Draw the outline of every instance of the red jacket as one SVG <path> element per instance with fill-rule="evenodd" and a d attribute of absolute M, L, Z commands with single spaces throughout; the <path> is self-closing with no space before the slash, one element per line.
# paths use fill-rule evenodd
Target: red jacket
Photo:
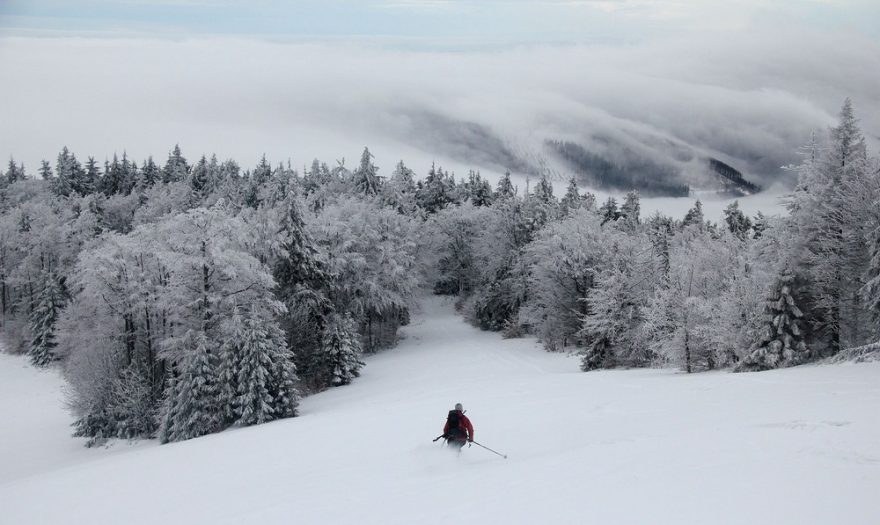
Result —
<path fill-rule="evenodd" d="M 466 434 L 466 439 L 469 441 L 473 441 L 474 437 L 474 431 L 473 426 L 469 419 L 459 410 L 459 426 L 458 430 L 460 430 Z M 450 432 L 456 429 L 451 429 L 449 423 L 448 418 L 446 424 L 444 425 L 443 434 L 444 436 L 448 436 Z M 453 435 L 452 438 L 456 438 Z"/>

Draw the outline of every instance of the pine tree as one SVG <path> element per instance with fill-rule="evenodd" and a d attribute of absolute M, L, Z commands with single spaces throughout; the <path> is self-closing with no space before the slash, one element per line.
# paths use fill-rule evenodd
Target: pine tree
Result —
<path fill-rule="evenodd" d="M 310 377 L 310 371 L 307 367 L 309 356 L 319 348 L 325 315 L 332 310 L 332 305 L 323 290 L 330 280 L 318 258 L 318 251 L 312 239 L 306 231 L 297 201 L 292 197 L 288 197 L 287 212 L 282 220 L 281 232 L 283 236 L 282 251 L 276 264 L 273 273 L 277 286 L 277 297 L 287 305 L 288 312 L 282 316 L 282 324 L 287 335 L 288 347 L 295 351 L 301 365 L 301 373 L 306 380 Z"/>
<path fill-rule="evenodd" d="M 58 317 L 64 303 L 64 292 L 60 280 L 50 271 L 45 277 L 44 286 L 37 299 L 36 305 L 30 315 L 32 339 L 29 352 L 33 364 L 39 366 L 45 366 L 55 359 L 54 350 L 56 346 L 55 330 Z"/>
<path fill-rule="evenodd" d="M 580 208 L 584 201 L 583 197 L 580 195 L 578 186 L 575 177 L 570 177 L 566 192 L 566 193 L 560 201 L 560 205 L 562 213 L 567 216 L 574 210 Z"/>
<path fill-rule="evenodd" d="M 865 301 L 868 310 L 872 316 L 875 324 L 880 323 L 880 225 L 875 225 L 874 229 L 869 233 L 869 239 L 870 259 L 866 273 L 866 280 L 865 284 L 860 291 Z"/>
<path fill-rule="evenodd" d="M 747 238 L 748 233 L 752 226 L 751 220 L 740 210 L 738 201 L 735 201 L 727 206 L 724 211 L 724 219 L 730 232 L 740 239 L 743 240 Z"/>
<path fill-rule="evenodd" d="M 140 185 L 145 188 L 151 187 L 161 180 L 162 172 L 153 160 L 152 156 L 149 156 L 142 167 L 141 172 Z"/>
<path fill-rule="evenodd" d="M 602 225 L 610 221 L 615 221 L 620 218 L 620 214 L 618 210 L 616 199 L 609 196 L 605 203 L 599 208 L 599 213 L 602 218 Z"/>
<path fill-rule="evenodd" d="M 40 175 L 42 180 L 51 181 L 53 177 L 53 172 L 51 166 L 47 160 L 41 160 L 41 166 L 39 170 Z"/>
<path fill-rule="evenodd" d="M 637 191 L 631 191 L 626 194 L 624 202 L 620 209 L 620 214 L 623 221 L 629 231 L 634 231 L 639 224 L 640 214 L 640 197 Z"/>
<path fill-rule="evenodd" d="M 127 156 L 127 152 L 124 151 L 121 166 L 121 173 L 118 192 L 124 195 L 129 195 L 133 190 L 137 184 L 139 177 L 136 163 L 130 160 Z"/>
<path fill-rule="evenodd" d="M 509 199 L 513 198 L 516 194 L 516 190 L 513 185 L 511 179 L 511 175 L 509 171 L 506 171 L 502 178 L 499 181 L 496 187 L 495 194 L 494 196 L 496 200 Z"/>
<path fill-rule="evenodd" d="M 294 415 L 298 397 L 293 383 L 296 379 L 295 368 L 288 355 L 287 348 L 282 332 L 271 322 L 267 323 L 252 311 L 243 319 L 242 339 L 237 352 L 236 373 L 237 398 L 235 404 L 237 417 L 235 424 L 245 426 L 264 423 L 282 417 Z"/>
<path fill-rule="evenodd" d="M 207 195 L 209 182 L 208 163 L 206 156 L 204 154 L 192 169 L 190 177 L 190 203 L 193 207 L 199 205 Z"/>
<path fill-rule="evenodd" d="M 316 353 L 311 367 L 315 374 L 315 380 L 320 384 L 319 388 L 325 388 L 329 386 L 339 386 L 349 384 L 355 378 L 359 376 L 359 370 L 365 365 L 361 360 L 362 349 L 355 321 L 348 315 L 333 314 L 329 316 L 323 333 L 320 352 Z"/>
<path fill-rule="evenodd" d="M 807 350 L 801 325 L 803 314 L 796 304 L 794 297 L 796 280 L 791 270 L 786 269 L 779 278 L 768 300 L 764 310 L 766 323 L 763 336 L 752 351 L 737 367 L 737 371 L 757 371 L 797 365 L 807 358 Z"/>
<path fill-rule="evenodd" d="M 123 167 L 115 153 L 112 162 L 108 164 L 100 184 L 100 189 L 107 197 L 120 193 L 124 185 L 124 176 L 125 178 Z"/>
<path fill-rule="evenodd" d="M 162 418 L 159 434 L 160 439 L 163 443 L 186 440 L 215 432 L 223 428 L 223 400 L 219 398 L 217 357 L 212 353 L 205 332 L 188 333 L 184 345 L 184 354 L 178 376 L 172 379 Z"/>
<path fill-rule="evenodd" d="M 383 204 L 391 207 L 397 210 L 399 214 L 408 215 L 413 215 L 417 209 L 415 198 L 417 188 L 414 179 L 414 172 L 403 163 L 402 159 L 397 165 L 391 175 L 387 184 L 383 185 Z"/>
<path fill-rule="evenodd" d="M 419 181 L 416 194 L 416 200 L 419 206 L 428 214 L 433 214 L 444 208 L 448 205 L 457 202 L 455 195 L 456 191 L 454 178 L 447 173 L 443 169 L 432 164 L 431 168 L 428 175 L 424 181 Z"/>
<path fill-rule="evenodd" d="M 170 154 L 162 171 L 163 182 L 168 183 L 181 181 L 185 179 L 190 170 L 190 166 L 188 165 L 186 160 L 182 155 L 179 145 L 175 145 L 175 146 Z"/>
<path fill-rule="evenodd" d="M 78 190 L 83 195 L 93 194 L 99 188 L 101 177 L 101 171 L 94 157 L 90 156 L 88 159 L 86 164 L 85 173 Z"/>
<path fill-rule="evenodd" d="M 864 311 L 857 291 L 863 288 L 864 271 L 870 257 L 866 241 L 876 199 L 876 186 L 868 177 L 866 145 L 853 112 L 851 101 L 846 99 L 840 113 L 838 126 L 830 129 L 830 145 L 824 152 L 814 142 L 809 149 L 807 157 L 799 168 L 799 183 L 789 204 L 791 215 L 789 220 L 797 233 L 799 274 L 809 281 L 806 305 L 808 323 L 823 340 L 807 342 L 816 355 L 836 355 L 844 346 L 864 344 L 863 323 L 859 318 Z"/>
<path fill-rule="evenodd" d="M 682 228 L 692 225 L 695 225 L 702 228 L 705 220 L 701 201 L 697 200 L 693 208 L 689 209 L 682 222 Z"/>
<path fill-rule="evenodd" d="M 16 165 L 14 158 L 10 157 L 7 170 L 3 177 L 5 184 L 13 184 L 16 182 L 26 179 L 25 169 L 23 164 Z"/>
<path fill-rule="evenodd" d="M 493 194 L 490 183 L 481 177 L 480 173 L 470 169 L 467 180 L 463 185 L 465 196 L 463 200 L 471 202 L 475 206 L 486 206 L 491 205 L 493 198 Z"/>
<path fill-rule="evenodd" d="M 68 196 L 75 192 L 78 192 L 80 179 L 83 174 L 81 166 L 75 156 L 65 146 L 59 154 L 57 159 L 56 168 L 56 177 L 52 179 L 52 189 L 55 194 L 61 196 Z"/>
<path fill-rule="evenodd" d="M 759 211 L 755 216 L 752 222 L 753 239 L 758 239 L 762 237 L 764 232 L 768 227 L 768 219 L 763 213 Z"/>
<path fill-rule="evenodd" d="M 370 196 L 374 196 L 378 194 L 380 190 L 381 182 L 378 176 L 378 169 L 372 162 L 373 156 L 369 149 L 365 147 L 361 157 L 360 164 L 353 174 L 353 182 L 355 191 L 360 194 Z"/>

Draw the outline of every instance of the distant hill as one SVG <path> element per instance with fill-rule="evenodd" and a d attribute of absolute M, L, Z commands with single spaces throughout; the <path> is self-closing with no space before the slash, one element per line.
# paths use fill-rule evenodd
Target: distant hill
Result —
<path fill-rule="evenodd" d="M 722 192 L 729 195 L 739 197 L 751 195 L 759 192 L 761 187 L 745 179 L 742 173 L 731 166 L 715 158 L 707 158 L 708 173 L 716 179 L 722 186 Z"/>
<path fill-rule="evenodd" d="M 598 154 L 589 151 L 579 144 L 568 141 L 550 141 L 545 142 L 550 150 L 558 156 L 580 177 L 582 182 L 598 189 L 627 191 L 635 189 L 645 195 L 658 196 L 687 196 L 690 191 L 688 184 L 682 182 L 680 172 L 674 167 L 661 165 L 644 158 L 633 157 L 625 163 L 615 163 Z"/>

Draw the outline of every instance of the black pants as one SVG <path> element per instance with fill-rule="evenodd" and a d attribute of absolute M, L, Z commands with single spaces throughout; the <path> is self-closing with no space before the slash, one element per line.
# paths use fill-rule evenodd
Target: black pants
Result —
<path fill-rule="evenodd" d="M 447 439 L 447 445 L 451 448 L 460 450 L 466 444 L 467 440 L 463 438 L 461 439 L 455 438 Z"/>

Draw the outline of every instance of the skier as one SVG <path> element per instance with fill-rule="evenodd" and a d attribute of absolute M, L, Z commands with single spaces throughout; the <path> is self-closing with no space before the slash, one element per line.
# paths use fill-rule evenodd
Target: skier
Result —
<path fill-rule="evenodd" d="M 448 447 L 456 447 L 459 452 L 466 442 L 473 442 L 474 436 L 474 431 L 473 426 L 469 419 L 464 415 L 463 407 L 461 403 L 457 403 L 454 409 L 449 411 L 446 423 L 444 427 L 442 437 L 446 439 Z"/>

